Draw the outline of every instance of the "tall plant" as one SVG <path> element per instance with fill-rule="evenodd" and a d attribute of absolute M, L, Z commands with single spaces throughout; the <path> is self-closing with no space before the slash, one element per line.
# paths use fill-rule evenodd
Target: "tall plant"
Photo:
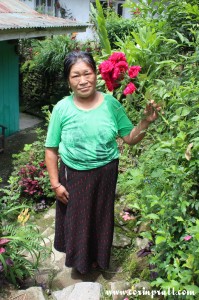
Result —
<path fill-rule="evenodd" d="M 106 54 L 110 54 L 111 52 L 111 48 L 110 43 L 108 38 L 108 34 L 106 28 L 106 22 L 103 11 L 102 7 L 99 0 L 96 0 L 96 8 L 95 12 L 93 9 L 93 11 L 96 16 L 97 24 L 96 22 L 97 27 L 97 31 L 99 36 L 100 42 L 102 48 Z"/>

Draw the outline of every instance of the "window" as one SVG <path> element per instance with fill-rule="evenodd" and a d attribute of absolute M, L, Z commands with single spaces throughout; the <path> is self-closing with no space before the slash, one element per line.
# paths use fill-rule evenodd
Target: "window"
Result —
<path fill-rule="evenodd" d="M 36 7 L 40 6 L 45 5 L 45 2 L 47 1 L 43 0 L 36 0 Z"/>
<path fill-rule="evenodd" d="M 109 1 L 105 0 L 107 1 L 100 1 L 101 4 L 105 14 L 106 16 L 106 10 L 108 6 L 112 7 L 116 11 L 119 16 L 122 16 L 123 14 L 123 5 L 125 1 L 125 0 L 114 1 L 110 0 Z M 96 5 L 95 1 L 92 0 L 91 2 L 96 9 Z"/>
<path fill-rule="evenodd" d="M 48 15 L 53 15 L 54 13 L 54 1 L 56 0 L 36 0 L 36 10 L 40 12 L 41 13 L 50 14 Z"/>
<path fill-rule="evenodd" d="M 100 3 L 103 9 L 106 8 L 107 8 L 107 1 L 100 1 Z M 94 1 L 92 1 L 93 6 L 96 8 L 96 2 Z"/>
<path fill-rule="evenodd" d="M 124 15 L 123 14 L 123 4 L 122 3 L 118 3 L 117 8 L 117 14 L 120 16 Z"/>

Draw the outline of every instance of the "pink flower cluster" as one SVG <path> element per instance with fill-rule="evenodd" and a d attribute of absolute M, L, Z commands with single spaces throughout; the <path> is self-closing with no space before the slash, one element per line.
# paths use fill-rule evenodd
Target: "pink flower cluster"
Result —
<path fill-rule="evenodd" d="M 1 247 L 8 243 L 11 241 L 5 238 L 0 238 L 0 254 L 5 253 L 3 252 L 7 252 L 6 251 L 4 247 Z"/>
<path fill-rule="evenodd" d="M 134 78 L 137 77 L 142 67 L 138 66 L 129 66 L 127 62 L 125 54 L 121 52 L 114 52 L 108 59 L 108 60 L 103 61 L 99 66 L 99 70 L 102 77 L 105 81 L 107 87 L 109 91 L 113 91 L 114 90 L 120 86 L 120 82 L 127 76 L 129 80 Z M 126 86 L 123 92 L 124 95 L 133 94 L 136 90 L 136 86 L 131 82 L 126 85 Z"/>
<path fill-rule="evenodd" d="M 122 212 L 124 213 L 120 213 L 120 215 L 124 221 L 133 220 L 137 219 L 135 217 L 135 216 L 130 215 L 130 213 L 128 212 Z"/>
<path fill-rule="evenodd" d="M 184 237 L 184 240 L 187 241 L 191 239 L 193 237 L 190 235 L 188 235 Z"/>

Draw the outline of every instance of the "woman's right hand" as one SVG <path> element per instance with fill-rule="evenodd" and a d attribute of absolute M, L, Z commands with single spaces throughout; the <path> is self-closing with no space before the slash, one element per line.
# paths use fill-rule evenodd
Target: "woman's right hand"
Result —
<path fill-rule="evenodd" d="M 68 191 L 66 189 L 63 185 L 61 185 L 55 190 L 56 198 L 64 204 L 67 204 L 68 203 L 69 195 Z"/>

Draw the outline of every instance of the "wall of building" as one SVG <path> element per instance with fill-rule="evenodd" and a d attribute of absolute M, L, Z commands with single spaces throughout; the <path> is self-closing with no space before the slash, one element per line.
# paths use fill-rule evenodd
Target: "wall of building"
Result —
<path fill-rule="evenodd" d="M 20 0 L 20 1 L 29 6 L 33 9 L 35 9 L 35 0 Z"/>
<path fill-rule="evenodd" d="M 15 45 L 9 42 L 5 41 L 1 41 L 0 44 L 0 124 L 1 124 L 7 127 L 6 134 L 7 136 L 19 130 L 19 67 L 18 56 L 15 51 Z"/>
<path fill-rule="evenodd" d="M 67 12 L 66 16 L 68 15 L 69 18 L 73 18 L 77 21 L 85 23 L 85 22 L 89 22 L 90 4 L 90 0 L 59 0 L 60 5 L 65 9 L 66 9 Z M 91 39 L 94 37 L 90 28 L 87 28 L 86 32 L 80 33 L 77 34 L 77 39 L 80 40 L 84 40 Z"/>

